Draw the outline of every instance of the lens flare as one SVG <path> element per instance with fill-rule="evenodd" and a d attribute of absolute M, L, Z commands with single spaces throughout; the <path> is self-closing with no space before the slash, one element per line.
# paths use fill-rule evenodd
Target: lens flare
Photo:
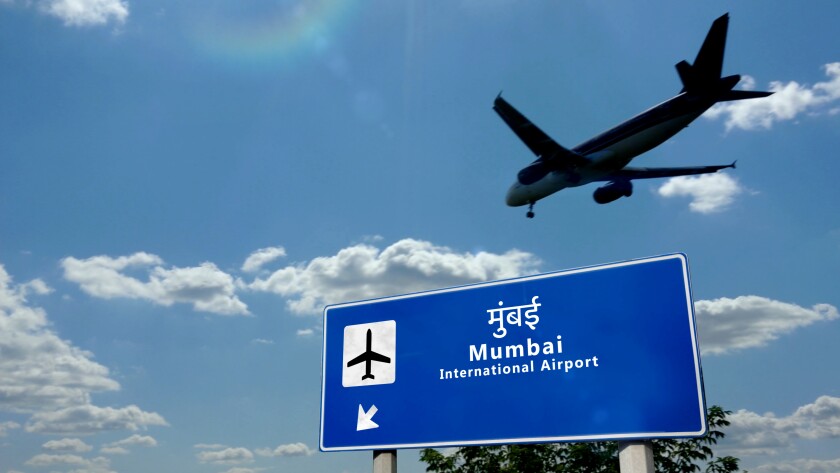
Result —
<path fill-rule="evenodd" d="M 322 53 L 328 49 L 334 35 L 346 22 L 353 8 L 353 3 L 339 0 L 309 0 L 286 5 L 274 3 L 268 6 L 261 2 L 238 2 L 234 6 L 215 10 L 196 22 L 190 32 L 190 38 L 198 52 L 217 62 L 240 67 L 268 68 L 289 66 L 301 58 Z"/>

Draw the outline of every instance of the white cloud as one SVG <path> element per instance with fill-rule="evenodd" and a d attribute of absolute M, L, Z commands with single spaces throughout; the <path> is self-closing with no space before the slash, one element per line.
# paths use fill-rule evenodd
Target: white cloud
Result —
<path fill-rule="evenodd" d="M 273 340 L 260 338 L 256 338 L 251 341 L 252 344 L 259 345 L 273 345 L 275 342 Z"/>
<path fill-rule="evenodd" d="M 532 254 L 513 249 L 501 255 L 486 252 L 470 253 L 457 253 L 448 248 L 436 246 L 429 242 L 410 239 L 404 239 L 382 250 L 368 244 L 359 244 L 341 250 L 333 256 L 315 258 L 307 264 L 286 267 L 276 271 L 265 279 L 258 278 L 248 286 L 251 290 L 272 292 L 288 298 L 287 305 L 292 312 L 299 314 L 318 314 L 328 304 L 472 283 L 518 276 L 535 272 L 540 261 Z"/>
<path fill-rule="evenodd" d="M 233 278 L 220 270 L 212 263 L 206 262 L 197 267 L 165 269 L 159 267 L 155 268 L 151 276 L 151 282 L 159 286 L 163 301 L 181 302 L 192 303 L 195 310 L 209 312 L 224 315 L 248 315 L 247 306 L 234 295 L 235 287 Z"/>
<path fill-rule="evenodd" d="M 202 463 L 225 464 L 229 464 L 244 463 L 253 461 L 254 455 L 250 450 L 242 447 L 233 447 L 215 451 L 204 451 L 196 454 L 197 459 Z"/>
<path fill-rule="evenodd" d="M 46 466 L 58 464 L 81 465 L 87 465 L 89 461 L 80 456 L 68 454 L 39 454 L 25 462 L 27 465 L 34 466 Z"/>
<path fill-rule="evenodd" d="M 146 435 L 141 435 L 135 434 L 127 438 L 116 442 L 109 445 L 120 446 L 134 446 L 153 447 L 157 447 L 157 442 L 153 437 Z"/>
<path fill-rule="evenodd" d="M 727 418 L 732 424 L 726 428 L 726 437 L 721 443 L 721 447 L 738 455 L 774 455 L 783 450 L 790 450 L 795 439 L 833 439 L 840 438 L 840 397 L 821 396 L 813 403 L 800 407 L 789 416 L 779 417 L 772 413 L 760 414 L 745 410 L 740 410 L 731 414 Z"/>
<path fill-rule="evenodd" d="M 70 473 L 114 473 L 110 468 L 110 460 L 105 457 L 98 457 L 91 459 L 87 459 L 77 455 L 63 454 L 58 455 L 50 454 L 38 454 L 24 463 L 30 466 L 40 467 L 58 465 L 66 465 L 80 468 Z"/>
<path fill-rule="evenodd" d="M 82 453 L 90 451 L 94 448 L 77 438 L 65 438 L 58 440 L 52 440 L 43 444 L 42 447 L 47 450 Z"/>
<path fill-rule="evenodd" d="M 34 414 L 27 423 L 25 427 L 26 432 L 63 434 L 67 433 L 84 434 L 94 433 L 103 431 L 124 430 L 136 431 L 151 426 L 164 426 L 168 425 L 162 416 L 156 413 L 143 411 L 134 404 L 123 408 L 99 407 L 91 405 L 83 405 L 50 412 L 39 412 Z"/>
<path fill-rule="evenodd" d="M 840 459 L 826 460 L 802 459 L 786 462 L 778 462 L 749 469 L 755 473 L 836 473 L 840 471 Z"/>
<path fill-rule="evenodd" d="M 309 328 L 307 329 L 300 329 L 296 331 L 297 336 L 302 337 L 309 337 L 313 335 L 314 333 L 314 329 Z"/>
<path fill-rule="evenodd" d="M 157 441 L 151 436 L 135 434 L 127 438 L 101 446 L 100 452 L 104 454 L 126 454 L 130 453 L 126 447 L 134 446 L 153 447 L 157 447 Z"/>
<path fill-rule="evenodd" d="M 722 298 L 711 300 L 703 300 L 695 302 L 700 344 L 703 354 L 723 354 L 731 351 L 762 346 L 784 334 L 819 321 L 838 319 L 838 308 L 828 304 L 818 304 L 809 309 L 797 305 L 773 300 L 757 296 L 749 295 L 733 298 Z"/>
<path fill-rule="evenodd" d="M 226 315 L 249 315 L 247 306 L 235 296 L 236 286 L 233 277 L 222 271 L 212 263 L 206 262 L 194 267 L 165 269 L 161 258 L 155 255 L 141 252 L 132 255 L 113 258 L 108 256 L 97 256 L 85 259 L 77 259 L 69 256 L 61 261 L 65 279 L 79 284 L 82 290 L 92 296 L 108 299 L 113 298 L 144 299 L 160 305 L 169 306 L 175 303 L 189 303 L 193 305 L 194 310 Z M 148 273 L 148 280 L 144 282 L 125 273 L 130 271 L 142 271 Z"/>
<path fill-rule="evenodd" d="M 692 200 L 689 206 L 690 210 L 698 213 L 707 214 L 723 211 L 734 201 L 735 196 L 744 191 L 737 180 L 724 173 L 716 173 L 697 176 L 679 176 L 668 179 L 658 190 L 659 195 L 666 198 L 690 196 Z"/>
<path fill-rule="evenodd" d="M 269 247 L 260 249 L 249 255 L 240 269 L 245 272 L 257 272 L 265 265 L 279 258 L 287 256 L 284 247 Z"/>
<path fill-rule="evenodd" d="M 33 414 L 24 427 L 27 432 L 66 434 L 82 434 L 108 430 L 133 430 L 150 425 L 167 425 L 159 414 L 145 412 L 134 406 L 122 408 L 102 408 L 91 405 L 91 392 L 119 390 L 119 384 L 110 378 L 108 369 L 92 360 L 93 355 L 60 338 L 50 330 L 46 314 L 42 309 L 30 306 L 26 297 L 29 292 L 44 293 L 45 285 L 37 283 L 14 284 L 4 267 L 0 264 L 0 351 L 3 355 L 0 359 L 0 411 Z M 43 448 L 59 450 L 63 448 L 78 452 L 86 451 L 87 445 L 76 439 L 64 439 L 45 443 Z M 20 427 L 15 423 L 4 423 L 0 428 L 0 434 L 7 429 Z"/>
<path fill-rule="evenodd" d="M 4 437 L 7 436 L 8 431 L 11 430 L 20 428 L 21 426 L 19 423 L 11 421 L 6 421 L 4 422 L 0 422 L 0 437 Z"/>
<path fill-rule="evenodd" d="M 79 283 L 84 291 L 93 296 L 107 299 L 121 297 L 154 299 L 156 297 L 150 285 L 125 275 L 121 272 L 129 269 L 163 264 L 163 260 L 157 256 L 143 252 L 139 252 L 129 256 L 124 256 L 113 258 L 106 256 L 98 256 L 82 260 L 71 257 L 66 258 L 61 261 L 65 279 Z"/>
<path fill-rule="evenodd" d="M 228 448 L 228 446 L 223 444 L 209 444 L 200 443 L 193 446 L 196 449 L 200 449 L 204 450 L 208 449 L 212 450 L 216 450 Z"/>
<path fill-rule="evenodd" d="M 257 454 L 261 456 L 270 457 L 305 456 L 310 456 L 316 453 L 305 444 L 300 442 L 282 445 L 281 445 L 272 450 L 273 449 L 260 449 L 256 450 Z"/>
<path fill-rule="evenodd" d="M 130 453 L 130 451 L 124 447 L 108 446 L 104 446 L 100 448 L 100 453 L 107 455 L 126 455 Z"/>
<path fill-rule="evenodd" d="M 38 5 L 40 10 L 62 20 L 66 26 L 90 26 L 103 25 L 112 21 L 119 24 L 124 24 L 129 14 L 128 2 L 120 0 L 39 0 Z"/>
<path fill-rule="evenodd" d="M 151 436 L 135 434 L 127 438 L 104 445 L 100 448 L 100 453 L 112 455 L 122 455 L 130 453 L 127 447 L 135 446 L 152 447 L 157 447 L 157 441 Z"/>
<path fill-rule="evenodd" d="M 222 473 L 257 473 L 266 470 L 266 468 L 250 468 L 238 467 L 234 467 Z"/>
<path fill-rule="evenodd" d="M 45 295 L 54 291 L 49 286 L 40 279 L 35 279 L 28 282 L 20 285 L 20 291 L 22 296 L 25 297 L 30 293 L 33 293 L 37 295 Z"/>
<path fill-rule="evenodd" d="M 51 330 L 45 312 L 40 308 L 29 306 L 26 296 L 32 289 L 41 285 L 31 283 L 16 285 L 3 266 L 0 264 L 0 351 L 3 355 L 0 359 L 0 411 L 29 413 L 89 404 L 91 392 L 112 391 L 119 389 L 119 384 L 109 377 L 109 369 L 93 361 L 93 354 L 75 347 L 69 342 L 61 339 Z"/>
<path fill-rule="evenodd" d="M 227 315 L 250 315 L 247 306 L 237 296 L 238 290 L 271 292 L 286 297 L 288 307 L 297 314 L 317 314 L 325 304 L 513 277 L 535 272 L 540 261 L 531 254 L 516 250 L 500 254 L 484 252 L 460 253 L 423 241 L 404 239 L 382 250 L 369 244 L 359 244 L 343 249 L 334 256 L 314 258 L 309 264 L 288 266 L 263 277 L 257 277 L 249 284 L 222 271 L 214 263 L 207 262 L 195 267 L 166 267 L 163 259 L 156 255 L 140 252 L 131 255 L 114 257 L 103 255 L 82 259 L 67 257 L 61 261 L 65 279 L 78 284 L 81 290 L 94 297 L 140 299 L 167 306 L 177 303 L 191 303 L 195 310 Z M 248 257 L 241 268 L 243 272 L 260 272 L 265 264 L 285 256 L 285 250 L 279 246 L 257 250 Z M 313 333 L 305 329 L 298 334 L 305 337 Z"/>
<path fill-rule="evenodd" d="M 819 82 L 810 87 L 793 81 L 786 83 L 775 81 L 770 83 L 769 90 L 776 93 L 766 98 L 718 103 L 703 115 L 710 119 L 725 117 L 725 124 L 727 131 L 737 127 L 744 130 L 769 129 L 777 122 L 792 120 L 804 113 L 817 114 L 838 114 L 837 103 L 840 98 L 840 61 L 822 66 L 829 80 L 823 82 Z"/>

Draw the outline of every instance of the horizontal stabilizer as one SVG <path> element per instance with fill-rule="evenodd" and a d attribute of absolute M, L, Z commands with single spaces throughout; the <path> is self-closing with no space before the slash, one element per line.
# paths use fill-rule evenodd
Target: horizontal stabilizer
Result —
<path fill-rule="evenodd" d="M 683 60 L 676 64 L 675 66 L 677 70 L 678 74 L 683 85 L 681 92 L 686 92 L 687 90 L 696 88 L 694 82 L 692 67 L 687 61 Z"/>
<path fill-rule="evenodd" d="M 758 98 L 768 97 L 774 93 L 772 92 L 754 91 L 734 90 L 723 93 L 717 101 L 729 101 Z"/>

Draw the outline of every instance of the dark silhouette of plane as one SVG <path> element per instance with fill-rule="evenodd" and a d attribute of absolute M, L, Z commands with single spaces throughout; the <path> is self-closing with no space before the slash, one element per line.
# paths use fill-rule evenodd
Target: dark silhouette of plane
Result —
<path fill-rule="evenodd" d="M 353 359 L 346 364 L 348 368 L 364 361 L 365 363 L 365 375 L 362 376 L 362 380 L 369 379 L 375 379 L 375 376 L 371 372 L 371 362 L 374 361 L 385 363 L 390 363 L 391 361 L 389 357 L 380 354 L 372 351 L 372 330 L 368 328 L 366 336 L 366 351 Z"/>
<path fill-rule="evenodd" d="M 533 218 L 533 205 L 539 200 L 565 188 L 581 186 L 593 182 L 609 182 L 594 191 L 594 200 L 602 205 L 632 194 L 632 180 L 713 173 L 726 168 L 734 168 L 736 164 L 667 168 L 645 168 L 627 166 L 633 158 L 658 146 L 686 127 L 715 103 L 767 97 L 772 92 L 733 90 L 741 75 L 722 76 L 722 67 L 729 17 L 725 14 L 713 22 L 693 64 L 683 60 L 675 65 L 683 86 L 681 92 L 676 96 L 571 149 L 564 148 L 547 135 L 499 95 L 495 100 L 493 108 L 513 131 L 538 158 L 518 173 L 517 179 L 507 192 L 506 203 L 510 206 L 530 205 L 526 217 Z"/>

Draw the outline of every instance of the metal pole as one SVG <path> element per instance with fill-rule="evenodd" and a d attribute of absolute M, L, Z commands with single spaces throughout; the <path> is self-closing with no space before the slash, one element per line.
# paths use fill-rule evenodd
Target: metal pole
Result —
<path fill-rule="evenodd" d="M 374 450 L 373 455 L 373 473 L 397 473 L 397 450 Z"/>
<path fill-rule="evenodd" d="M 629 441 L 625 442 L 619 442 L 619 464 L 621 473 L 655 473 L 653 458 L 653 446 L 651 441 Z"/>

